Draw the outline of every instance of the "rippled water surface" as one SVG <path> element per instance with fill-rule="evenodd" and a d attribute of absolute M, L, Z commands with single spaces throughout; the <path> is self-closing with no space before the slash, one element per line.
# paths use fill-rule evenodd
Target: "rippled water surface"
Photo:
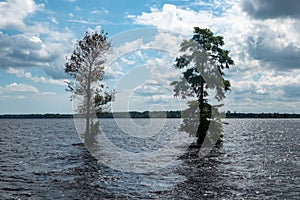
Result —
<path fill-rule="evenodd" d="M 154 127 L 153 134 L 145 140 L 145 135 L 140 135 L 142 131 L 132 130 L 133 135 L 123 134 L 111 118 L 101 120 L 103 130 L 108 140 L 128 154 L 115 155 L 110 153 L 114 149 L 99 150 L 99 155 L 103 157 L 103 162 L 97 162 L 82 145 L 78 145 L 80 142 L 72 119 L 10 119 L 0 121 L 0 199 L 145 199 L 300 199 L 300 119 L 225 119 L 229 124 L 224 126 L 224 141 L 221 147 L 213 149 L 211 153 L 204 158 L 199 158 L 197 149 L 188 149 L 188 144 L 181 139 L 173 141 L 174 136 L 180 123 L 179 119 L 168 119 L 162 127 L 157 118 L 151 123 L 160 127 Z M 144 163 L 143 170 L 135 171 L 132 156 L 137 155 L 145 155 L 153 153 L 154 157 L 134 158 Z M 140 119 L 136 121 L 145 128 L 149 123 L 146 119 Z M 165 152 L 159 150 L 169 146 Z M 165 161 L 169 165 L 162 165 Z M 149 127 L 144 130 L 149 132 Z M 120 166 L 125 166 L 121 171 Z M 102 156 L 113 156 L 110 158 Z"/>

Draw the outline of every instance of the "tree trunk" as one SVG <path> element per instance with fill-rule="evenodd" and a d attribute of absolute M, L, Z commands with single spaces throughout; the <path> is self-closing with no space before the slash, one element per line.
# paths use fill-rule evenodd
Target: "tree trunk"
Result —
<path fill-rule="evenodd" d="M 200 96 L 198 100 L 199 104 L 199 125 L 197 130 L 197 134 L 198 140 L 197 138 L 197 143 L 200 147 L 202 145 L 206 135 L 205 120 L 206 122 L 204 111 L 204 82 L 202 82 L 200 86 Z"/>
<path fill-rule="evenodd" d="M 85 143 L 86 145 L 90 145 L 91 144 L 90 129 L 90 119 L 89 115 L 90 115 L 88 111 L 87 114 L 86 119 L 86 123 L 85 138 Z"/>
<path fill-rule="evenodd" d="M 85 139 L 85 145 L 89 145 L 88 146 L 92 144 L 90 132 L 90 109 L 91 93 L 90 88 L 91 90 L 90 81 L 90 76 L 91 70 L 89 70 L 89 72 L 87 84 L 87 94 L 86 115 L 86 122 Z"/>
<path fill-rule="evenodd" d="M 86 118 L 86 123 L 85 138 L 85 143 L 86 145 L 90 145 L 91 144 L 90 129 L 90 110 L 89 103 L 90 105 L 90 101 L 88 98 L 87 103 Z M 88 96 L 90 96 L 89 94 Z"/>

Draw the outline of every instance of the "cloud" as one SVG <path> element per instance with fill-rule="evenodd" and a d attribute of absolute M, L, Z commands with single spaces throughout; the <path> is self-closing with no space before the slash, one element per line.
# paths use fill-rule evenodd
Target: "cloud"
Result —
<path fill-rule="evenodd" d="M 146 108 L 150 108 L 154 105 L 158 105 L 160 106 L 160 110 L 167 110 L 171 109 L 176 110 L 182 110 L 182 103 L 185 102 L 177 98 L 174 98 L 174 94 L 172 89 L 169 84 L 162 83 L 155 80 L 149 79 L 144 81 L 144 83 L 134 88 L 130 96 L 131 96 L 129 100 L 129 105 L 135 106 L 136 105 L 143 105 L 142 107 Z"/>
<path fill-rule="evenodd" d="M 107 8 L 102 7 L 101 8 L 95 9 L 91 11 L 91 14 L 109 14 L 109 10 L 105 9 Z"/>
<path fill-rule="evenodd" d="M 57 19 L 53 17 L 50 17 L 50 21 L 53 23 L 58 25 L 59 23 Z"/>
<path fill-rule="evenodd" d="M 56 93 L 54 92 L 42 92 L 37 95 L 56 95 Z"/>
<path fill-rule="evenodd" d="M 58 80 L 46 78 L 42 76 L 41 77 L 35 76 L 33 76 L 30 72 L 26 72 L 22 69 L 11 68 L 11 67 L 7 69 L 6 72 L 10 74 L 13 74 L 20 78 L 25 78 L 32 81 L 36 83 L 41 83 L 57 85 L 66 85 L 65 82 L 65 80 Z"/>
<path fill-rule="evenodd" d="M 180 43 L 181 45 L 182 41 L 188 37 L 186 34 L 180 33 L 176 31 L 165 29 L 157 29 L 157 33 L 154 35 L 154 39 L 148 42 L 143 45 L 143 48 L 150 48 L 154 49 L 158 51 L 164 52 L 168 54 L 173 56 L 177 56 L 179 53 Z"/>
<path fill-rule="evenodd" d="M 139 86 L 134 89 L 134 95 L 139 96 L 148 96 L 163 95 L 167 93 L 171 93 L 170 92 L 168 89 L 167 90 L 163 84 L 161 84 L 155 80 L 146 80 L 143 84 Z"/>
<path fill-rule="evenodd" d="M 32 36 L 25 34 L 10 35 L 0 32 L 0 68 L 25 68 L 23 67 L 31 68 L 33 67 L 44 68 L 46 72 L 50 75 L 55 78 L 65 78 L 62 68 L 65 61 L 64 56 L 68 54 L 66 53 L 71 51 L 71 40 L 73 39 L 73 35 L 68 32 L 63 34 L 58 32 L 52 31 L 49 30 L 47 38 L 43 40 L 37 36 Z M 45 30 L 41 31 L 44 32 Z"/>
<path fill-rule="evenodd" d="M 135 24 L 147 26 L 152 26 L 173 31 L 178 31 L 184 35 L 191 35 L 193 26 L 200 26 L 200 28 L 210 28 L 215 34 L 224 36 L 225 48 L 230 50 L 230 54 L 235 61 L 235 65 L 229 71 L 225 71 L 229 76 L 232 81 L 232 91 L 228 95 L 228 102 L 232 109 L 237 106 L 244 111 L 248 111 L 252 109 L 273 110 L 280 105 L 283 111 L 285 106 L 291 108 L 292 104 L 296 105 L 298 92 L 291 93 L 292 89 L 297 89 L 300 84 L 299 77 L 295 77 L 295 74 L 299 74 L 300 60 L 300 36 L 299 32 L 300 22 L 298 19 L 286 18 L 282 17 L 273 19 L 267 18 L 257 19 L 245 12 L 244 8 L 240 2 L 234 0 L 224 2 L 226 9 L 219 8 L 224 12 L 215 14 L 215 10 L 193 10 L 191 6 L 185 8 L 170 4 L 164 4 L 161 8 L 153 7 L 146 13 L 144 12 L 140 15 L 130 15 L 128 16 Z M 209 1 L 209 5 L 201 5 L 197 2 L 191 4 L 211 7 L 214 1 Z M 166 73 L 155 73 L 159 76 Z M 217 2 L 216 7 L 220 7 L 219 2 Z M 164 62 L 157 59 L 156 62 Z M 285 105 L 280 103 L 288 102 Z M 161 45 L 167 41 L 162 41 Z"/>
<path fill-rule="evenodd" d="M 1 88 L 2 92 L 13 93 L 19 92 L 26 93 L 24 92 L 34 93 L 38 93 L 39 91 L 38 89 L 30 85 L 23 84 L 19 84 L 14 82 L 15 83 L 12 83 L 8 85 L 3 88 Z"/>
<path fill-rule="evenodd" d="M 283 92 L 284 90 L 283 98 L 284 96 L 284 101 L 289 102 L 299 102 L 300 92 L 300 83 L 296 84 L 298 85 L 289 85 L 283 86 Z"/>
<path fill-rule="evenodd" d="M 26 26 L 24 23 L 24 19 L 30 15 L 34 14 L 36 11 L 41 10 L 45 7 L 44 6 L 43 4 L 37 4 L 32 0 L 6 0 L 8 1 L 0 2 L 0 29 L 7 29 L 23 31 L 25 28 L 26 30 Z"/>
<path fill-rule="evenodd" d="M 56 59 L 59 56 L 55 50 L 50 48 L 43 45 L 41 39 L 35 36 L 30 37 L 22 34 L 10 36 L 2 33 L 0 33 L 0 61 L 1 59 L 0 68 L 4 68 L 12 66 L 17 67 L 38 67 L 45 66 L 49 65 L 49 62 Z"/>
<path fill-rule="evenodd" d="M 31 0 L 8 0 L 0 3 L 0 29 L 4 31 L 4 33 L 0 31 L 0 68 L 7 68 L 11 67 L 16 68 L 33 68 L 35 67 L 45 69 L 46 73 L 53 77 L 66 78 L 61 75 L 57 75 L 63 73 L 63 64 L 65 61 L 65 57 L 71 50 L 73 45 L 73 41 L 75 41 L 74 35 L 66 28 L 60 31 L 55 30 L 51 28 L 51 23 L 47 22 L 32 21 L 29 25 L 26 19 L 37 13 L 37 11 L 44 11 L 44 4 L 38 4 Z M 57 18 L 51 17 L 49 19 L 53 24 L 58 24 Z M 16 34 L 8 34 L 10 30 L 16 31 Z"/>
<path fill-rule="evenodd" d="M 211 11 L 195 11 L 189 8 L 182 8 L 175 5 L 168 4 L 164 4 L 161 9 L 155 8 L 151 8 L 149 13 L 143 13 L 137 16 L 129 15 L 128 17 L 132 19 L 134 23 L 141 25 L 152 26 L 173 31 L 178 31 L 184 35 L 191 35 L 193 26 L 199 26 L 202 28 L 209 28 L 215 33 L 224 36 L 225 44 L 225 48 L 231 49 L 231 55 L 235 61 L 236 65 L 243 70 L 249 70 L 249 65 L 256 67 L 255 60 L 260 61 L 262 66 L 284 70 L 297 69 L 299 65 L 300 34 L 298 30 L 300 26 L 300 21 L 287 18 L 283 19 L 265 20 L 252 20 L 243 10 L 239 1 L 226 1 L 224 6 L 229 8 L 220 14 L 216 15 Z M 209 4 L 216 3 L 217 8 L 219 3 L 209 1 Z M 161 42 L 163 45 L 165 42 Z"/>
<path fill-rule="evenodd" d="M 147 103 L 154 104 L 162 105 L 163 104 L 167 104 L 171 102 L 172 101 L 174 101 L 174 97 L 173 96 L 165 95 L 155 95 L 151 96 L 148 100 L 147 98 Z M 180 107 L 176 108 L 179 110 L 180 110 Z M 179 104 L 178 106 L 180 106 Z"/>
<path fill-rule="evenodd" d="M 251 17 L 259 19 L 265 19 L 282 17 L 287 18 L 285 17 L 300 18 L 300 1 L 290 0 L 273 0 L 269 1 L 265 0 L 266 1 L 258 0 L 242 0 L 241 3 L 243 10 L 247 12 Z"/>
<path fill-rule="evenodd" d="M 263 106 L 270 104 L 276 104 L 276 107 L 272 107 L 275 109 L 285 110 L 286 102 L 289 102 L 290 106 L 293 102 L 295 106 L 299 99 L 300 83 L 300 74 L 293 75 L 287 74 L 278 75 L 274 72 L 260 72 L 261 76 L 258 80 L 253 80 L 253 78 L 249 77 L 246 79 L 239 81 L 231 80 L 232 90 L 229 95 L 229 104 L 236 105 L 244 103 L 243 107 L 245 107 L 248 102 L 250 109 L 252 104 L 256 104 L 254 107 L 257 109 L 265 110 Z M 281 104 L 280 106 L 279 101 Z"/>
<path fill-rule="evenodd" d="M 143 43 L 143 39 L 142 38 L 138 38 L 130 41 L 128 41 L 123 37 L 125 36 L 119 36 L 122 38 L 120 38 L 117 36 L 113 37 L 112 38 L 112 42 L 113 50 L 112 54 L 109 54 L 107 60 L 108 65 L 112 64 L 114 62 L 118 59 L 127 54 L 133 51 L 135 51 L 142 48 Z"/>
<path fill-rule="evenodd" d="M 237 64 L 241 66 L 240 62 L 247 58 L 245 50 L 247 47 L 247 37 L 249 32 L 251 32 L 251 23 L 246 14 L 244 14 L 236 2 L 221 15 L 215 16 L 210 10 L 203 10 L 195 11 L 189 8 L 182 8 L 178 6 L 169 4 L 164 4 L 161 9 L 155 8 L 151 8 L 150 13 L 143 13 L 140 15 L 129 15 L 128 18 L 132 19 L 134 23 L 141 25 L 154 26 L 160 29 L 180 33 L 180 39 L 176 47 L 172 44 L 173 50 L 179 50 L 179 45 L 183 39 L 182 36 L 186 35 L 185 39 L 190 38 L 193 32 L 193 27 L 210 28 L 215 33 L 224 36 L 225 40 L 226 48 L 230 49 L 233 57 Z M 160 43 L 164 44 L 169 41 L 167 37 L 161 37 L 167 41 Z"/>
<path fill-rule="evenodd" d="M 210 19 L 213 17 L 206 11 L 198 11 L 198 12 L 191 10 L 183 9 L 171 4 L 164 4 L 161 10 L 156 8 L 152 7 L 150 13 L 143 12 L 140 16 L 134 15 L 127 15 L 128 18 L 133 20 L 134 23 L 142 25 L 153 26 L 157 27 L 160 29 L 165 29 L 175 31 L 184 34 L 190 34 L 194 26 L 200 26 L 200 25 L 204 27 L 210 24 Z"/>
<path fill-rule="evenodd" d="M 73 20 L 68 20 L 66 21 L 76 23 L 85 24 L 92 25 L 96 25 L 99 23 L 88 21 L 89 20 L 84 20 L 80 19 L 76 20 L 75 19 Z"/>
<path fill-rule="evenodd" d="M 134 67 L 143 66 L 149 69 L 150 73 L 150 79 L 154 79 L 162 83 L 162 82 L 169 84 L 171 79 L 178 75 L 178 72 L 173 67 L 174 61 L 179 52 L 179 48 L 184 36 L 175 32 L 168 30 L 162 30 L 154 28 L 147 28 L 143 29 L 137 29 L 121 33 L 113 37 L 112 38 L 112 54 L 108 55 L 107 64 L 108 64 L 107 73 L 108 76 L 118 78 L 113 74 L 117 74 L 119 77 Z M 136 38 L 128 37 L 133 34 Z"/>
<path fill-rule="evenodd" d="M 26 99 L 26 96 L 20 95 L 12 95 L 14 96 L 10 95 L 1 95 L 0 98 L 0 100 L 5 100 L 3 99 L 8 100 L 6 99 L 13 100 L 11 99 L 17 100 L 21 100 Z"/>
<path fill-rule="evenodd" d="M 109 79 L 113 80 L 117 79 L 124 75 L 124 71 L 127 66 L 130 65 L 135 64 L 134 60 L 133 59 L 129 57 L 132 56 L 132 52 L 134 52 L 139 49 L 143 45 L 143 41 L 142 38 L 139 38 L 131 41 L 127 41 L 127 40 L 123 41 L 124 37 L 119 38 L 118 36 L 114 36 L 112 39 L 112 53 L 107 55 L 107 59 L 105 73 L 104 79 L 109 80 Z M 128 54 L 130 54 L 129 56 L 128 58 Z"/>
<path fill-rule="evenodd" d="M 300 65 L 300 35 L 299 31 L 294 28 L 299 22 L 289 19 L 279 19 L 275 20 L 266 20 L 262 23 L 257 24 L 256 26 L 252 28 L 252 34 L 248 36 L 247 42 L 249 55 L 253 58 L 259 60 L 262 66 L 268 66 L 266 67 L 282 71 L 295 69 L 299 69 Z"/>
<path fill-rule="evenodd" d="M 29 97 L 36 96 L 55 95 L 57 94 L 53 92 L 41 92 L 35 87 L 31 85 L 13 82 L 5 86 L 4 87 L 0 86 L 0 100 L 5 99 L 25 99 Z"/>
<path fill-rule="evenodd" d="M 11 67 L 15 68 L 26 67 L 36 67 L 48 69 L 47 72 L 54 77 L 57 77 L 56 73 L 63 73 L 61 69 L 65 60 L 64 56 L 70 48 L 70 43 L 55 42 L 62 36 L 58 33 L 52 35 L 47 42 L 42 41 L 39 37 L 35 36 L 29 36 L 22 34 L 14 35 L 10 36 L 0 32 L 0 68 L 7 68 Z M 62 66 L 58 69 L 57 66 Z M 52 70 L 56 68 L 58 70 Z M 62 75 L 61 77 L 66 78 Z"/>

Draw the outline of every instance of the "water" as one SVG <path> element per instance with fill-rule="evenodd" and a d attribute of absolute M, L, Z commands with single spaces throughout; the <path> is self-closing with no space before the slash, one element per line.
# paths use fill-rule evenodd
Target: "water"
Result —
<path fill-rule="evenodd" d="M 226 119 L 229 125 L 224 126 L 224 144 L 219 148 L 215 148 L 206 158 L 199 158 L 195 149 L 188 150 L 186 145 L 176 145 L 167 152 L 176 160 L 166 167 L 137 173 L 127 170 L 119 171 L 96 161 L 82 145 L 72 145 L 80 142 L 72 119 L 11 119 L 0 121 L 0 199 L 139 199 L 299 199 L 300 195 L 300 119 Z M 147 143 L 136 135 L 136 139 L 128 141 L 128 136 L 122 134 L 118 137 L 111 118 L 102 121 L 107 132 L 112 131 L 107 137 L 119 146 L 129 152 L 154 152 L 166 142 L 160 141 L 156 147 L 152 141 L 171 138 L 168 134 L 174 134 L 179 123 L 178 119 L 167 119 L 168 128 L 158 130 L 166 136 L 152 136 Z M 155 164 L 156 160 L 144 161 Z M 140 123 L 145 123 L 144 119 L 139 119 Z M 122 161 L 126 167 L 126 157 Z"/>

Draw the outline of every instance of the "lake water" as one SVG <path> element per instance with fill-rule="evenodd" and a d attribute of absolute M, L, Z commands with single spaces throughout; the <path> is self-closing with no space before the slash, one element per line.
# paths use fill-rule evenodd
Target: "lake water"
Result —
<path fill-rule="evenodd" d="M 132 130 L 133 135 L 123 134 L 116 126 L 113 119 L 105 119 L 101 120 L 103 130 L 108 140 L 123 150 L 124 154 L 112 156 L 113 149 L 99 149 L 99 156 L 104 159 L 100 162 L 91 156 L 84 146 L 78 145 L 72 145 L 80 142 L 72 119 L 1 119 L 0 124 L 0 199 L 128 199 L 300 199 L 300 119 L 225 119 L 229 124 L 224 126 L 224 141 L 222 146 L 214 149 L 204 158 L 199 158 L 195 149 L 188 149 L 188 144 L 184 141 L 180 144 L 181 139 L 175 141 L 173 147 L 171 144 L 180 123 L 180 119 L 168 119 L 162 127 L 154 130 L 152 135 L 146 140 L 136 130 Z M 157 155 L 153 157 L 133 158 L 128 157 L 143 152 L 147 154 Z M 150 123 L 145 119 L 138 119 L 138 123 L 145 126 Z M 166 151 L 160 151 L 165 145 L 171 145 Z M 135 171 L 134 159 L 139 162 Z M 153 124 L 160 124 L 159 118 Z"/>

